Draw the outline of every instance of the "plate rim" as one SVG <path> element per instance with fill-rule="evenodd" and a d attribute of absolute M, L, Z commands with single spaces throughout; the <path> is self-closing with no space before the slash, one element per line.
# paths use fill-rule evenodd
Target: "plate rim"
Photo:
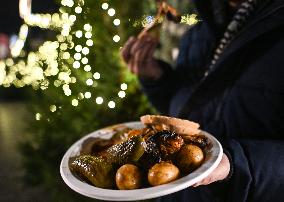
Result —
<path fill-rule="evenodd" d="M 69 148 L 65 153 L 61 161 L 60 166 L 60 173 L 63 180 L 71 189 L 83 195 L 88 197 L 102 200 L 117 201 L 129 201 L 142 200 L 154 198 L 170 194 L 175 192 L 180 191 L 189 187 L 208 176 L 218 165 L 222 159 L 223 149 L 220 143 L 214 136 L 210 134 L 205 131 L 201 131 L 211 140 L 214 148 L 219 150 L 214 152 L 218 152 L 217 156 L 213 156 L 215 160 L 210 167 L 206 169 L 202 167 L 203 164 L 196 170 L 189 174 L 170 183 L 158 186 L 139 189 L 129 190 L 115 190 L 98 188 L 94 186 L 81 181 L 74 176 L 71 172 L 68 165 L 69 159 L 71 155 L 75 150 L 84 140 L 97 134 L 104 131 L 106 133 L 114 127 L 117 127 L 121 125 L 139 125 L 144 126 L 140 121 L 132 121 L 113 125 L 96 130 L 82 137 L 72 144 Z M 189 175 L 193 175 L 196 171 L 202 168 L 206 171 L 200 174 L 193 178 L 194 179 L 189 179 Z"/>

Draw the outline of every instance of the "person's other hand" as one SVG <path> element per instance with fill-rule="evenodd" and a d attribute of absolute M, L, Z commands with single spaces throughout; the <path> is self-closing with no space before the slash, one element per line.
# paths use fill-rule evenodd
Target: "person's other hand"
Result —
<path fill-rule="evenodd" d="M 121 55 L 123 59 L 127 64 L 129 70 L 140 78 L 155 80 L 159 79 L 162 76 L 163 72 L 158 63 L 158 62 L 153 56 L 155 49 L 158 43 L 159 42 L 146 34 L 142 37 L 139 39 L 132 37 L 131 36 L 125 44 L 121 51 Z"/>
<path fill-rule="evenodd" d="M 223 153 L 222 159 L 218 166 L 215 169 L 211 174 L 199 182 L 196 183 L 192 186 L 195 187 L 202 185 L 207 185 L 217 181 L 223 180 L 229 175 L 230 169 L 230 162 L 227 156 Z"/>

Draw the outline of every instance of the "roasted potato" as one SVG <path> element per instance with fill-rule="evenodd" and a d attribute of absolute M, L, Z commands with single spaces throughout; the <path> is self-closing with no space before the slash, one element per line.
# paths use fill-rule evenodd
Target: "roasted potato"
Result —
<path fill-rule="evenodd" d="M 176 166 L 171 163 L 165 162 L 161 162 L 156 164 L 149 170 L 148 175 L 148 181 L 152 186 L 156 186 L 168 183 L 175 180 L 179 177 L 179 170 Z"/>
<path fill-rule="evenodd" d="M 137 166 L 130 164 L 125 164 L 118 169 L 116 173 L 116 184 L 119 190 L 126 190 L 137 189 L 141 187 L 142 183 L 142 174 Z"/>
<path fill-rule="evenodd" d="M 176 159 L 176 164 L 181 171 L 185 173 L 188 173 L 192 171 L 197 168 L 201 164 L 204 159 L 204 155 L 202 151 L 199 147 L 195 145 L 190 144 L 188 145 L 184 145 L 178 153 Z"/>

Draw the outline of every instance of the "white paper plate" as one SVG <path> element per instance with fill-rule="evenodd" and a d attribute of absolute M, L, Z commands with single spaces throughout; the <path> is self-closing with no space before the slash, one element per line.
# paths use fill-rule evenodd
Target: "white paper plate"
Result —
<path fill-rule="evenodd" d="M 163 185 L 147 188 L 138 189 L 132 190 L 115 190 L 98 188 L 82 181 L 73 175 L 70 170 L 68 164 L 69 158 L 78 155 L 80 151 L 82 143 L 89 137 L 98 137 L 108 139 L 113 135 L 113 128 L 126 127 L 136 129 L 145 127 L 141 122 L 127 122 L 129 123 L 124 123 L 98 130 L 90 134 L 85 136 L 73 144 L 68 150 L 65 154 L 61 162 L 60 168 L 60 172 L 62 177 L 64 181 L 70 188 L 79 193 L 86 196 L 97 199 L 113 201 L 133 201 L 154 198 L 170 194 L 179 191 L 188 187 L 203 179 L 211 173 L 217 166 L 221 160 L 223 152 L 221 144 L 211 135 L 207 133 L 202 131 L 203 136 L 204 135 L 211 141 L 212 147 L 206 154 L 206 157 L 204 162 L 199 168 L 188 175 L 181 178 L 173 182 Z"/>

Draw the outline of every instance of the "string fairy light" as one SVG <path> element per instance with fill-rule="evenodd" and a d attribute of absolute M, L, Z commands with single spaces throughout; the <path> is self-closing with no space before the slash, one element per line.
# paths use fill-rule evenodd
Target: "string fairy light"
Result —
<path fill-rule="evenodd" d="M 93 73 L 89 60 L 91 56 L 90 51 L 90 47 L 94 46 L 93 27 L 88 23 L 82 24 L 74 30 L 74 24 L 80 17 L 81 13 L 85 14 L 84 9 L 84 0 L 60 0 L 61 6 L 58 13 L 48 14 L 37 14 L 31 13 L 31 4 L 32 0 L 19 0 L 19 9 L 20 15 L 23 19 L 24 23 L 20 28 L 16 42 L 10 46 L 11 53 L 11 57 L 4 60 L 0 60 L 0 85 L 6 87 L 13 85 L 17 87 L 21 87 L 29 85 L 36 89 L 46 90 L 51 85 L 61 89 L 66 96 L 70 96 L 71 106 L 78 106 L 79 100 L 91 98 L 92 92 L 78 93 L 72 87 L 77 81 L 76 77 L 73 73 L 83 66 L 86 76 L 85 84 L 88 86 L 96 87 L 101 76 L 99 72 Z M 46 41 L 39 47 L 38 51 L 32 51 L 27 53 L 23 50 L 30 27 L 36 27 L 53 30 L 58 32 L 55 41 Z M 110 16 L 115 18 L 111 22 L 115 27 L 119 27 L 122 21 L 116 17 L 116 10 L 110 7 L 109 3 L 103 2 L 100 7 Z M 196 15 L 187 15 L 182 17 L 182 22 L 190 25 L 197 22 Z M 127 83 L 122 83 L 117 95 L 120 99 L 126 97 Z M 116 108 L 116 101 L 113 100 L 105 102 L 110 109 Z M 95 103 L 99 105 L 104 103 L 104 98 L 99 96 L 95 98 Z M 112 36 L 113 43 L 118 43 L 121 39 L 118 33 Z M 49 110 L 53 113 L 59 108 L 55 105 L 50 105 Z M 41 114 L 37 113 L 35 118 L 39 121 L 42 118 Z M 73 39 L 80 38 L 80 44 L 75 44 Z M 54 80 L 49 79 L 52 75 Z M 25 56 L 25 60 L 20 58 Z"/>
<path fill-rule="evenodd" d="M 101 105 L 103 102 L 104 101 L 102 97 L 97 97 L 96 100 L 95 100 L 98 105 Z"/>

